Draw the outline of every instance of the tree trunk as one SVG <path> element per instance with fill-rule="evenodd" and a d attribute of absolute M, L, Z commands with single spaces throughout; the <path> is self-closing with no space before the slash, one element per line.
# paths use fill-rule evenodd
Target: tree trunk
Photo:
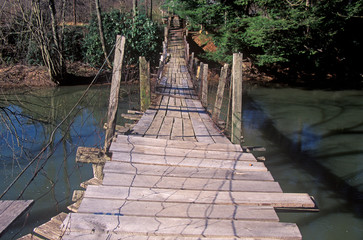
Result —
<path fill-rule="evenodd" d="M 136 15 L 137 9 L 137 0 L 133 0 L 133 17 L 137 16 Z"/>
<path fill-rule="evenodd" d="M 52 29 L 53 41 L 55 48 L 55 55 L 54 57 L 58 59 L 57 62 L 58 63 L 56 67 L 58 68 L 57 71 L 57 78 L 58 78 L 62 79 L 65 72 L 64 62 L 63 55 L 63 45 L 61 39 L 63 36 L 63 34 L 60 38 L 58 32 L 58 24 L 56 18 L 56 10 L 54 0 L 49 0 L 49 7 L 51 15 L 51 23 Z M 65 0 L 62 0 L 62 6 L 64 9 L 65 5 Z M 63 29 L 65 27 L 62 27 L 62 31 Z"/>
<path fill-rule="evenodd" d="M 109 68 L 112 68 L 112 66 L 108 58 L 108 56 L 106 48 L 104 36 L 102 23 L 101 12 L 99 1 L 100 0 L 95 0 L 96 8 L 97 17 L 98 21 L 99 32 L 101 44 L 105 59 Z"/>
<path fill-rule="evenodd" d="M 152 21 L 152 17 L 153 13 L 152 14 L 153 8 L 153 0 L 150 0 L 150 8 L 149 12 L 150 11 L 149 17 Z"/>
<path fill-rule="evenodd" d="M 51 12 L 51 30 L 49 30 L 44 22 L 43 14 L 41 10 L 40 4 L 40 0 L 31 0 L 31 9 L 30 16 L 29 20 L 23 11 L 22 13 L 24 18 L 28 23 L 29 30 L 34 38 L 38 45 L 42 55 L 43 61 L 48 70 L 49 75 L 52 81 L 56 82 L 58 85 L 60 80 L 62 80 L 63 72 L 65 69 L 62 65 L 63 59 L 62 50 L 61 52 L 59 39 L 57 35 L 57 23 L 55 17 L 55 9 L 53 0 L 49 0 L 48 5 Z M 53 33 L 50 39 L 47 34 L 49 31 Z"/>
<path fill-rule="evenodd" d="M 77 23 L 76 8 L 76 0 L 73 0 L 73 15 L 74 25 L 78 24 Z"/>

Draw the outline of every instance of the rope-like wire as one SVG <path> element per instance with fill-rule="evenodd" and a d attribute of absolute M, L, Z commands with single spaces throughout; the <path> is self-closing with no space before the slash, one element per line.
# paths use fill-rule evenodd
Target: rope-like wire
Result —
<path fill-rule="evenodd" d="M 68 113 L 62 120 L 53 130 L 50 136 L 49 141 L 42 149 L 27 165 L 17 176 L 4 191 L 1 195 L 0 198 L 1 200 L 4 196 L 13 186 L 26 171 L 45 151 L 53 142 L 53 138 L 55 133 L 63 124 L 70 116 L 73 112 L 79 105 L 83 99 L 87 94 L 94 83 L 95 83 L 103 69 L 107 61 L 105 60 L 96 75 L 88 86 L 87 88 L 82 95 Z M 108 57 L 112 54 L 116 46 L 117 41 L 109 53 Z M 34 174 L 31 180 L 32 181 L 37 174 L 38 174 L 40 170 L 39 170 L 34 173 Z M 54 152 L 52 152 L 51 155 L 47 156 L 47 160 L 46 161 L 52 156 Z"/>

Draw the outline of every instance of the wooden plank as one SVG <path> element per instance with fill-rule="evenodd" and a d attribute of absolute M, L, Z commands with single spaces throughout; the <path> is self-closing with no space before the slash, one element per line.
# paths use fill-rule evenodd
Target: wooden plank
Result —
<path fill-rule="evenodd" d="M 205 218 L 212 219 L 233 219 L 238 220 L 271 221 L 280 221 L 276 213 L 272 207 L 264 206 L 246 206 L 215 204 L 176 203 L 133 201 L 103 199 L 85 198 L 82 202 L 78 212 L 81 213 L 86 213 L 129 216 L 169 217 L 201 219 Z"/>
<path fill-rule="evenodd" d="M 118 152 L 138 153 L 154 155 L 167 156 L 193 157 L 196 158 L 205 158 L 225 160 L 255 161 L 256 159 L 252 153 L 238 152 L 230 152 L 211 150 L 205 150 L 207 151 L 196 149 L 188 149 L 167 147 L 147 146 L 139 145 L 135 145 L 128 143 L 114 142 L 110 149 L 114 154 Z"/>
<path fill-rule="evenodd" d="M 128 174 L 108 173 L 103 180 L 103 185 L 116 186 L 121 186 L 159 188 L 179 189 L 188 190 L 202 190 L 225 191 L 230 191 L 235 192 L 239 191 L 244 192 L 282 192 L 281 188 L 277 182 L 269 182 L 244 180 L 218 179 L 189 178 L 161 176 L 134 175 Z"/>
<path fill-rule="evenodd" d="M 85 194 L 85 197 L 93 198 L 114 199 L 124 199 L 136 201 L 179 202 L 189 203 L 212 204 L 232 204 L 243 205 L 266 206 L 285 208 L 314 208 L 315 204 L 308 194 L 298 193 L 274 193 L 252 192 L 234 192 L 212 191 L 185 190 L 163 189 L 156 189 L 133 187 L 105 186 L 89 186 Z"/>
<path fill-rule="evenodd" d="M 210 135 L 199 114 L 197 109 L 196 109 L 194 105 L 190 99 L 185 99 L 189 113 L 190 117 L 193 127 L 197 141 L 200 142 L 211 143 L 209 144 L 215 143 L 213 139 Z"/>
<path fill-rule="evenodd" d="M 143 175 L 161 176 L 180 177 L 196 178 L 217 179 L 234 179 L 239 180 L 262 181 L 273 181 L 273 178 L 270 172 L 266 171 L 245 171 L 229 169 L 213 168 L 190 167 L 159 165 L 142 164 L 125 162 L 119 162 L 111 161 L 107 162 L 104 168 L 104 173 L 134 174 Z"/>
<path fill-rule="evenodd" d="M 88 187 L 86 186 L 93 185 L 100 185 L 102 184 L 102 180 L 99 179 L 94 177 L 95 178 L 92 178 L 86 181 L 81 183 L 80 185 L 81 187 L 86 189 Z"/>
<path fill-rule="evenodd" d="M 60 239 L 64 232 L 61 227 L 68 214 L 61 212 L 63 213 L 61 213 L 54 217 L 49 221 L 34 229 L 34 232 L 47 239 L 52 240 L 56 240 Z"/>
<path fill-rule="evenodd" d="M 144 136 L 148 138 L 156 138 L 159 132 L 163 122 L 163 120 L 165 116 L 159 112 L 158 112 L 152 122 L 149 128 L 146 132 Z M 113 148 L 113 146 L 110 147 Z"/>
<path fill-rule="evenodd" d="M 131 114 L 123 113 L 122 112 L 121 117 L 129 120 L 135 120 L 137 121 L 141 119 L 142 115 L 136 114 Z"/>
<path fill-rule="evenodd" d="M 157 138 L 166 139 L 170 139 L 173 123 L 173 119 L 174 118 L 165 116 L 163 119 L 163 121 L 160 130 L 157 135 Z"/>
<path fill-rule="evenodd" d="M 43 240 L 43 238 L 39 238 L 38 236 L 34 235 L 31 233 L 29 234 L 28 234 L 24 236 L 17 239 L 18 240 Z"/>
<path fill-rule="evenodd" d="M 266 238 L 287 239 L 301 239 L 301 235 L 296 224 L 275 222 L 267 222 L 235 220 L 194 219 L 174 218 L 148 217 L 118 216 L 71 213 L 64 223 L 68 226 L 66 233 L 76 231 L 83 232 L 106 233 L 104 232 L 123 233 L 163 236 L 171 236 L 175 237 L 182 236 L 192 237 L 196 238 L 201 237 L 208 237 L 221 238 L 228 237 L 256 239 Z"/>
<path fill-rule="evenodd" d="M 138 122 L 133 128 L 133 134 L 135 134 L 143 136 L 149 128 L 157 112 L 158 111 L 151 109 L 149 109 L 145 111 L 140 120 Z"/>
<path fill-rule="evenodd" d="M 144 154 L 123 152 L 114 152 L 112 157 L 112 161 L 127 162 L 131 163 L 148 164 L 158 165 L 173 166 L 195 167 L 204 168 L 213 168 L 228 169 L 240 171 L 267 171 L 267 169 L 264 164 L 265 163 L 254 161 L 245 161 L 225 160 L 202 158 L 187 157 L 175 156 L 164 156 Z"/>
<path fill-rule="evenodd" d="M 66 240 L 75 240 L 73 239 L 82 240 L 97 240 L 101 239 L 114 240 L 129 240 L 133 239 L 142 240 L 176 240 L 174 239 L 181 240 L 195 240 L 196 238 L 197 237 L 175 236 L 164 236 L 166 235 L 158 236 L 143 235 L 132 233 L 133 234 L 127 233 L 119 233 L 115 234 L 107 233 L 91 233 L 93 234 L 78 232 L 70 232 L 72 233 L 68 233 L 61 239 Z M 196 239 L 201 240 L 221 240 L 221 238 L 205 237 L 199 237 Z M 236 240 L 236 238 L 234 237 L 228 238 L 223 236 L 223 240 Z M 273 239 L 269 238 L 264 238 L 264 240 L 276 240 L 276 238 Z"/>
<path fill-rule="evenodd" d="M 173 140 L 183 140 L 183 123 L 182 118 L 174 118 L 174 120 L 171 135 L 170 139 Z"/>
<path fill-rule="evenodd" d="M 105 154 L 104 150 L 98 148 L 84 147 L 78 147 L 76 155 L 76 162 L 89 163 L 97 164 L 101 164 L 111 159 Z"/>
<path fill-rule="evenodd" d="M 202 119 L 203 123 L 207 129 L 208 132 L 214 141 L 217 143 L 227 144 L 230 143 L 230 142 L 225 135 L 221 133 L 221 132 L 218 128 L 214 123 L 207 112 L 204 109 L 200 101 L 193 99 L 194 100 L 189 100 L 189 105 L 194 107 L 197 112 L 198 112 L 201 119 Z"/>
<path fill-rule="evenodd" d="M 196 142 L 195 134 L 193 128 L 192 124 L 189 118 L 184 118 L 182 119 L 183 123 L 183 140 L 186 142 L 196 143 L 200 143 L 201 142 Z M 183 144 L 179 145 L 182 146 L 183 146 Z M 192 146 L 191 148 L 193 148 Z"/>
<path fill-rule="evenodd" d="M 34 202 L 33 200 L 0 200 L 0 237 L 4 231 L 8 228 L 11 223 L 15 221 L 18 217 L 30 208 Z"/>
<path fill-rule="evenodd" d="M 220 143 L 211 144 L 199 142 L 194 142 L 174 140 L 158 139 L 153 139 L 135 136 L 129 135 L 118 135 L 116 141 L 112 144 L 121 143 L 130 143 L 134 145 L 156 146 L 157 147 L 165 147 L 167 146 L 172 148 L 191 149 L 207 151 L 212 150 L 218 151 L 233 152 L 244 152 L 241 146 L 237 144 L 231 144 L 230 142 L 226 144 L 218 144 Z"/>

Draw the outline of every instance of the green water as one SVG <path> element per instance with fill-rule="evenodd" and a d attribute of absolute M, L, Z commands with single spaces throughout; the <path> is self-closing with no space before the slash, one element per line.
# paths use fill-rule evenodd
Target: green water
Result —
<path fill-rule="evenodd" d="M 255 154 L 265 156 L 268 169 L 272 172 L 274 179 L 279 182 L 284 192 L 305 192 L 314 197 L 321 212 L 308 213 L 278 212 L 281 221 L 297 223 L 302 233 L 304 239 L 337 239 L 362 239 L 363 233 L 362 205 L 363 173 L 363 91 L 312 91 L 286 88 L 279 89 L 245 86 L 247 90 L 244 99 L 244 130 L 245 144 L 263 146 L 267 148 L 266 152 Z"/>
<path fill-rule="evenodd" d="M 362 153 L 363 91 L 310 91 L 295 89 L 272 89 L 245 86 L 243 113 L 245 145 L 266 147 L 267 152 L 254 152 L 257 156 L 261 155 L 266 157 L 266 165 L 285 192 L 306 192 L 314 197 L 321 212 L 278 212 L 281 221 L 298 223 L 304 239 L 351 240 L 362 239 Z M 37 200 L 28 214 L 17 221 L 1 239 L 11 239 L 27 233 L 40 224 L 48 220 L 60 211 L 66 211 L 66 206 L 70 205 L 73 190 L 80 189 L 78 184 L 92 177 L 91 165 L 79 165 L 75 163 L 75 153 L 78 146 L 102 147 L 104 132 L 102 126 L 105 121 L 106 111 L 108 104 L 109 86 L 95 86 L 77 107 L 75 112 L 55 134 L 54 142 L 38 162 L 31 166 L 3 199 L 16 199 L 34 174 L 47 159 L 47 155 L 54 152 L 38 175 L 26 190 L 22 198 Z M 49 140 L 50 134 L 54 128 L 65 116 L 83 93 L 86 87 L 62 87 L 55 89 L 29 91 L 25 89 L 9 92 L 3 92 L 0 99 L 1 121 L 0 142 L 2 150 L 0 154 L 0 175 L 3 180 L 0 185 L 1 193 L 21 170 L 44 146 Z M 130 89 L 126 89 L 120 101 L 119 112 L 125 112 L 129 109 L 137 108 L 138 96 Z M 5 124 L 10 118 L 12 124 Z M 211 103 L 215 99 L 211 94 Z"/>
<path fill-rule="evenodd" d="M 109 86 L 93 86 L 83 100 L 77 105 L 72 113 L 56 131 L 53 138 L 54 141 L 45 151 L 30 167 L 2 199 L 17 199 L 20 193 L 24 192 L 20 199 L 34 199 L 35 203 L 29 212 L 16 221 L 1 239 L 14 239 L 29 232 L 35 227 L 47 221 L 59 212 L 67 211 L 66 207 L 72 203 L 71 199 L 74 189 L 81 189 L 78 184 L 93 177 L 91 164 L 75 164 L 75 156 L 78 146 L 97 147 L 103 147 L 104 132 L 103 125 L 107 111 L 109 96 Z M 29 162 L 49 142 L 52 131 L 66 116 L 79 100 L 87 87 L 81 86 L 72 86 L 38 90 L 20 89 L 9 91 L 2 90 L 0 97 L 0 145 L 2 150 L 0 154 L 0 176 L 2 180 L 0 186 L 1 194 Z M 129 109 L 138 108 L 138 96 L 135 91 L 135 86 L 123 86 L 119 106 L 119 113 L 125 112 Z M 123 120 L 119 119 L 119 124 L 124 124 Z M 36 177 L 32 179 L 36 172 Z"/>

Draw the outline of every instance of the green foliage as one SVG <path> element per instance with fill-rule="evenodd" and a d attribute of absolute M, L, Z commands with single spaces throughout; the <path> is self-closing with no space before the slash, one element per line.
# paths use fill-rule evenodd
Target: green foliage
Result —
<path fill-rule="evenodd" d="M 83 27 L 71 26 L 66 26 L 64 30 L 64 34 L 63 39 L 64 42 L 63 49 L 64 58 L 72 62 L 77 61 L 82 61 L 83 59 L 83 54 L 82 47 L 84 35 L 84 29 Z"/>
<path fill-rule="evenodd" d="M 144 56 L 149 60 L 157 61 L 157 56 L 160 50 L 160 29 L 158 25 L 153 22 L 144 15 L 138 14 L 133 20 L 130 14 L 124 14 L 114 10 L 106 13 L 102 13 L 102 19 L 107 51 L 110 52 L 115 43 L 117 35 L 124 35 L 126 38 L 125 55 L 125 59 L 128 64 L 137 64 L 139 56 Z M 83 44 L 85 55 L 85 60 L 95 66 L 100 66 L 104 61 L 104 56 L 102 51 L 98 28 L 97 17 L 93 16 L 88 28 L 88 33 L 85 38 Z"/>
<path fill-rule="evenodd" d="M 209 34 L 218 48 L 216 52 L 206 54 L 210 59 L 222 62 L 229 62 L 233 52 L 243 52 L 245 56 L 252 60 L 255 65 L 267 67 L 288 67 L 297 71 L 310 72 L 328 72 L 337 74 L 348 71 L 358 76 L 363 73 L 359 65 L 360 59 L 358 55 L 363 49 L 363 39 L 359 30 L 363 23 L 363 0 L 352 1 L 348 0 L 314 1 L 309 1 L 310 5 L 306 6 L 306 1 L 292 0 L 288 1 L 274 0 L 233 0 L 229 1 L 189 0 L 174 0 L 167 3 L 177 14 L 188 20 L 192 29 L 200 29 L 201 24 Z"/>

